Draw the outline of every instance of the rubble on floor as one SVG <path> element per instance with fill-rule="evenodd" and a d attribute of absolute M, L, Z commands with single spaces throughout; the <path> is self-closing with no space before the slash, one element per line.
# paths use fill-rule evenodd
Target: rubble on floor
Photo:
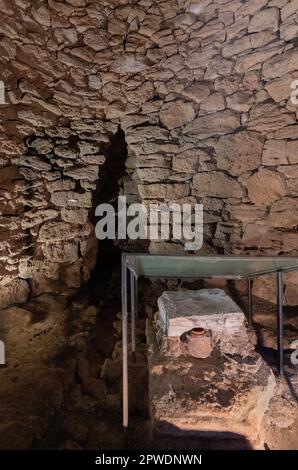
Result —
<path fill-rule="evenodd" d="M 137 350 L 135 354 L 129 352 L 130 425 L 127 434 L 123 433 L 121 418 L 121 382 L 122 366 L 120 301 L 118 279 L 113 278 L 99 295 L 99 301 L 91 302 L 89 294 L 82 293 L 70 301 L 58 295 L 42 295 L 21 306 L 14 306 L 0 311 L 0 333 L 6 347 L 6 365 L 0 368 L 0 408 L 1 412 L 0 439 L 0 449 L 125 449 L 170 449 L 221 448 L 226 449 L 249 448 L 248 444 L 234 440 L 216 440 L 205 437 L 199 439 L 189 436 L 185 438 L 169 436 L 161 440 L 152 436 L 149 422 L 148 375 L 145 338 L 145 317 L 153 320 L 157 297 L 167 288 L 181 289 L 180 284 L 153 282 L 140 285 L 140 303 L 137 333 Z M 298 387 L 297 372 L 293 366 L 286 365 L 286 371 L 291 380 L 291 384 L 277 379 L 277 386 L 260 428 L 262 441 L 269 448 L 297 449 L 297 401 Z M 271 346 L 260 351 L 264 357 L 275 348 L 274 311 L 257 304 L 254 317 L 258 343 L 262 345 L 261 333 L 266 332 L 266 343 Z M 296 315 L 292 314 L 285 319 L 285 332 L 287 337 L 297 335 Z M 220 400 L 226 400 L 223 392 Z M 228 362 L 233 370 L 233 361 Z M 213 361 L 212 355 L 207 360 Z"/>

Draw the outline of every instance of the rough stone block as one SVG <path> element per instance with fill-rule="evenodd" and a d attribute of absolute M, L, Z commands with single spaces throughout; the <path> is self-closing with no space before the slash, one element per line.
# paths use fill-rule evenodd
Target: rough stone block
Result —
<path fill-rule="evenodd" d="M 210 357 L 203 359 L 197 359 L 189 356 L 167 357 L 162 354 L 156 346 L 154 330 L 151 324 L 148 320 L 147 327 L 148 360 L 149 366 L 149 399 L 151 406 L 151 427 L 155 435 L 162 435 L 204 437 L 212 437 L 216 439 L 245 439 L 252 445 L 257 440 L 264 414 L 273 395 L 275 386 L 275 378 L 268 365 L 253 351 L 243 357 L 239 355 L 229 356 L 221 354 L 219 349 L 214 348 Z"/>
<path fill-rule="evenodd" d="M 5 308 L 12 304 L 17 303 L 23 303 L 27 301 L 29 294 L 29 286 L 25 280 L 16 279 L 7 285 L 1 286 L 0 304 L 0 308 Z"/>
<path fill-rule="evenodd" d="M 231 334 L 243 328 L 245 318 L 244 314 L 234 301 L 221 289 L 204 289 L 195 291 L 194 290 L 178 291 L 166 291 L 158 298 L 159 315 L 165 334 L 171 337 L 179 336 L 195 327 L 200 327 L 225 334 Z"/>

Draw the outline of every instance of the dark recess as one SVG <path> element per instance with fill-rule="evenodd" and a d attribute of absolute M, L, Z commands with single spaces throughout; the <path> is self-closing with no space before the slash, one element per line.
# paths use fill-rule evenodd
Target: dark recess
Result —
<path fill-rule="evenodd" d="M 106 161 L 102 168 L 97 186 L 94 200 L 95 204 L 90 215 L 90 219 L 95 225 L 97 221 L 95 214 L 95 209 L 99 203 L 111 203 L 117 209 L 117 199 L 119 192 L 121 181 L 125 173 L 125 164 L 127 156 L 127 145 L 125 139 L 125 134 L 120 128 L 117 133 L 112 137 L 110 145 L 108 149 Z M 113 240 L 98 240 L 98 253 L 96 266 L 91 274 L 90 283 L 91 290 L 96 290 L 96 286 L 101 283 L 108 281 L 114 269 L 118 267 L 120 263 L 121 257 L 120 249 L 115 245 Z"/>

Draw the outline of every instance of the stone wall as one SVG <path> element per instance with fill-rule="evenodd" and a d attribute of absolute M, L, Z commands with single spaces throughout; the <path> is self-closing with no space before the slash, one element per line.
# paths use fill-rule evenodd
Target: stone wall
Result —
<path fill-rule="evenodd" d="M 91 223 L 96 187 L 100 182 L 100 167 L 104 162 L 112 136 L 121 128 L 128 144 L 127 174 L 123 182 L 124 194 L 146 201 L 178 201 L 203 202 L 205 211 L 205 243 L 221 253 L 274 254 L 293 254 L 297 252 L 298 200 L 298 107 L 290 102 L 291 82 L 298 77 L 297 35 L 298 31 L 298 0 L 165 0 L 101 0 L 34 1 L 22 0 L 0 0 L 0 78 L 6 86 L 6 104 L 0 104 L 0 201 L 1 207 L 0 226 L 1 296 L 4 303 L 16 298 L 16 292 L 24 298 L 28 289 L 26 278 L 35 292 L 77 287 L 87 279 L 96 259 L 94 231 Z M 297 278 L 291 276 L 286 291 L 288 302 L 297 304 Z M 151 243 L 151 252 L 161 251 L 161 244 Z M 261 284 L 262 295 L 267 295 Z"/>

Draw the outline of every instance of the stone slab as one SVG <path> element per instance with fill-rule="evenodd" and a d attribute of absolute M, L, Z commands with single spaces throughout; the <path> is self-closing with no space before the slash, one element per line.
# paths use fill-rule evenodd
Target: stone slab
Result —
<path fill-rule="evenodd" d="M 180 291 L 166 291 L 159 297 L 158 301 L 159 313 L 159 322 L 165 335 L 173 337 L 179 336 L 193 328 L 198 327 L 209 329 L 216 334 L 223 333 L 229 335 L 243 329 L 245 320 L 244 314 L 238 305 L 221 289 L 217 288 L 213 289 L 190 290 Z"/>

